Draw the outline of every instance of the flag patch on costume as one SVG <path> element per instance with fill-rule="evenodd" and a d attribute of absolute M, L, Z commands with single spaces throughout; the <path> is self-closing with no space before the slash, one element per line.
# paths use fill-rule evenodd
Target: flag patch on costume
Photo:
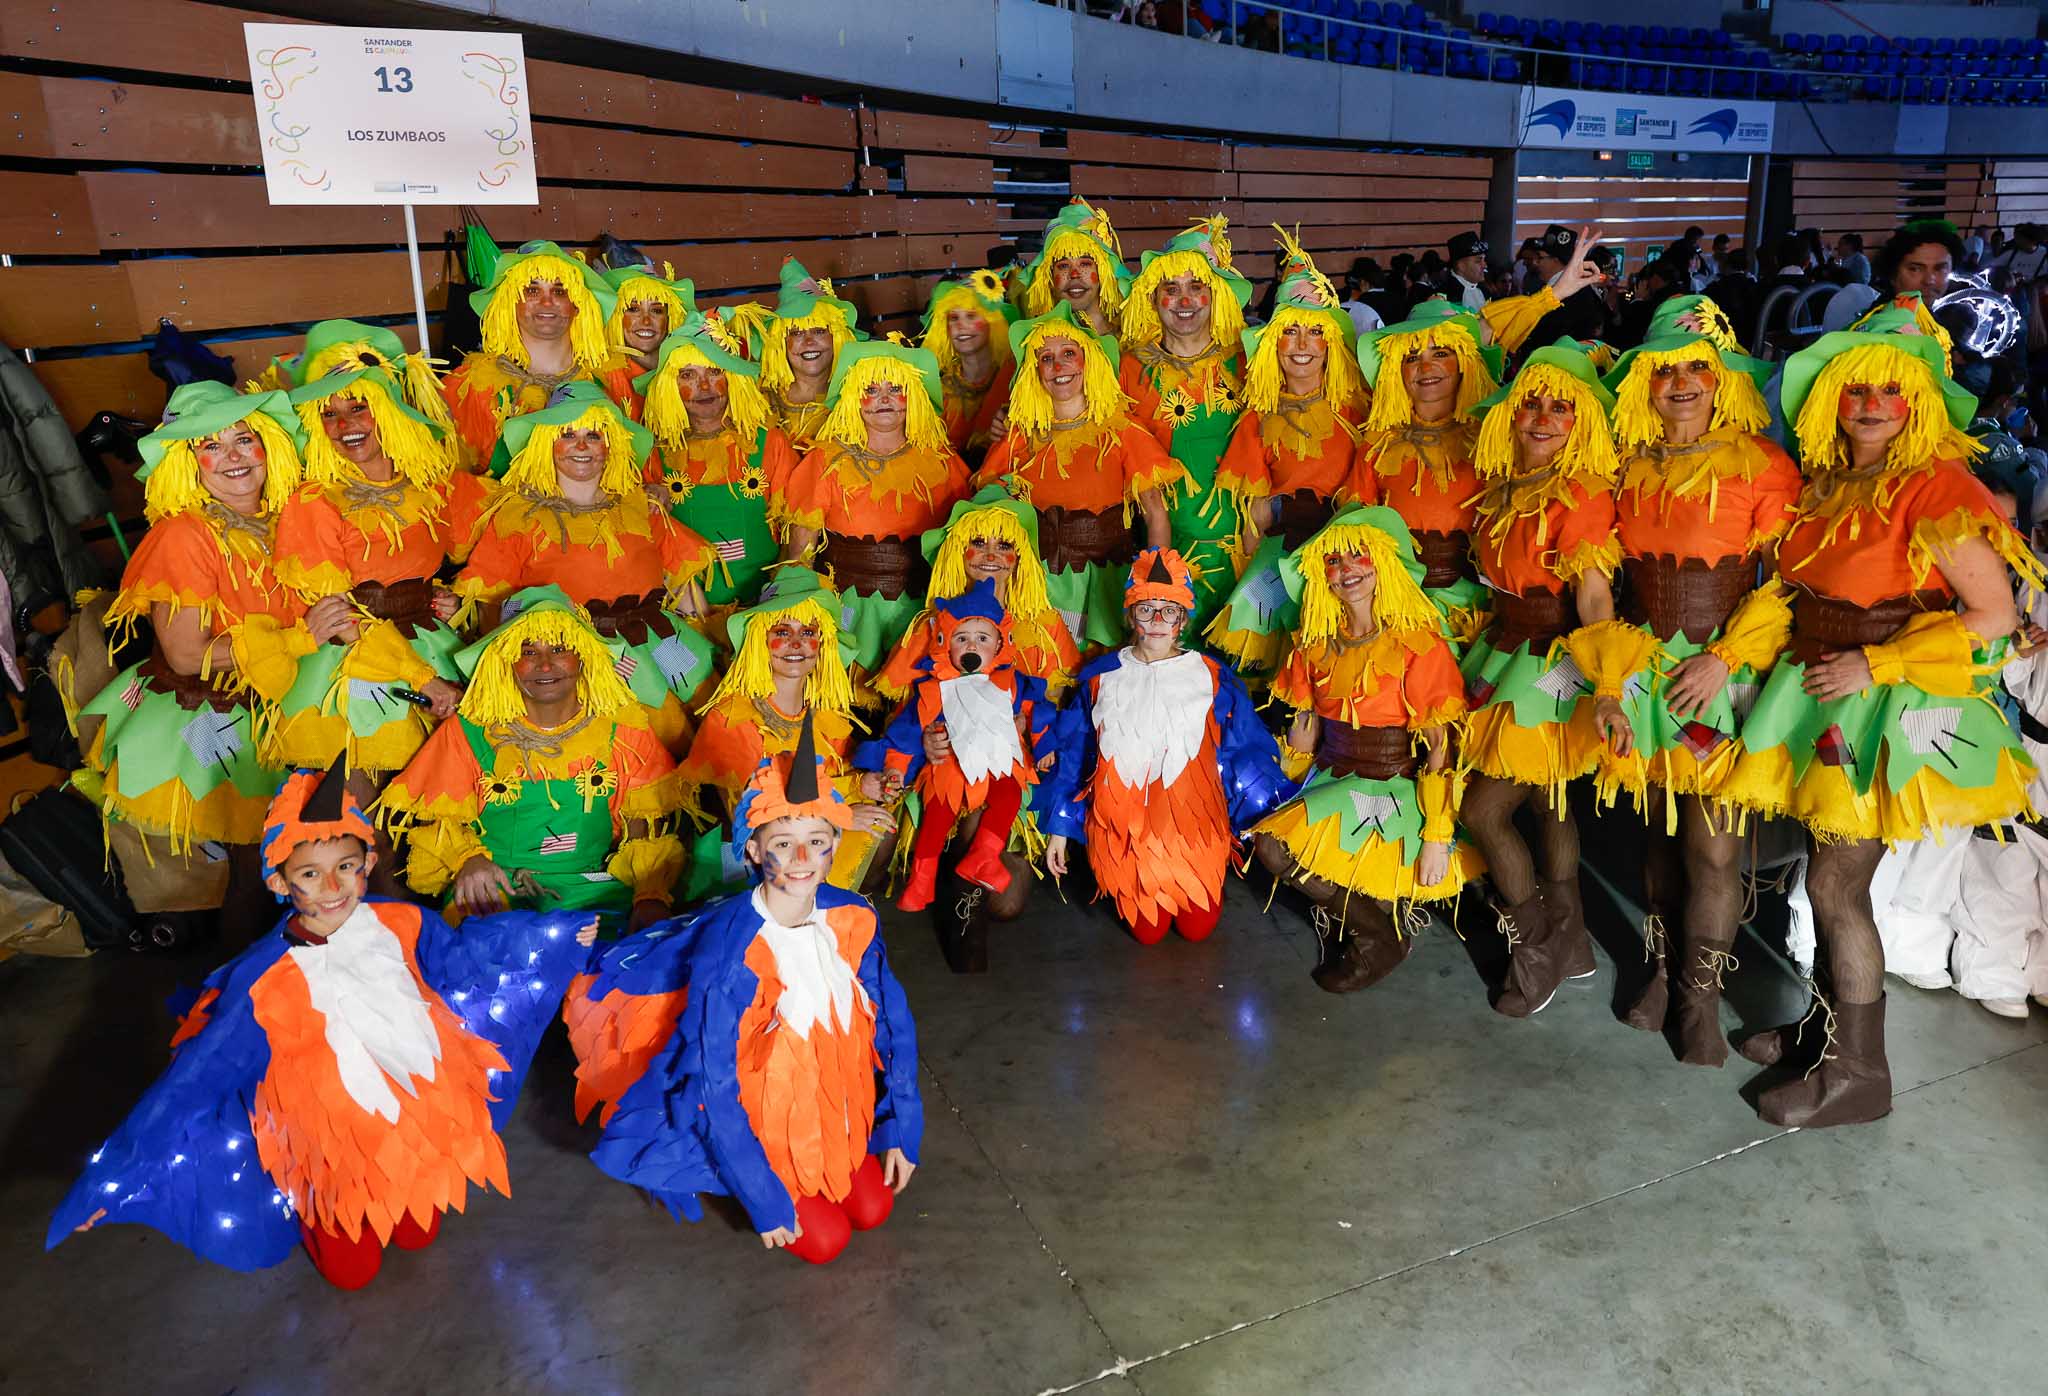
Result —
<path fill-rule="evenodd" d="M 702 663 L 701 656 L 691 649 L 676 635 L 669 635 L 657 642 L 651 649 L 651 656 L 671 687 L 681 690 L 690 687 L 689 681 Z"/>
<path fill-rule="evenodd" d="M 1839 724 L 1833 724 L 1828 727 L 1816 741 L 1816 756 L 1826 765 L 1833 767 L 1854 766 L 1854 755 Z"/>
<path fill-rule="evenodd" d="M 1568 655 L 1562 658 L 1550 670 L 1534 681 L 1532 686 L 1556 702 L 1561 704 L 1588 690 L 1590 686 L 1583 673 L 1572 658 Z"/>
<path fill-rule="evenodd" d="M 573 830 L 565 833 L 549 834 L 541 839 L 537 850 L 541 855 L 555 854 L 565 854 L 574 852 L 577 844 L 577 833 Z"/>
<path fill-rule="evenodd" d="M 132 712 L 138 708 L 144 695 L 145 687 L 142 678 L 138 673 L 130 682 L 120 695 L 120 702 Z"/>
<path fill-rule="evenodd" d="M 1484 679 L 1476 678 L 1467 684 L 1468 706 L 1475 708 L 1483 706 L 1489 702 L 1497 687 L 1493 682 Z"/>
<path fill-rule="evenodd" d="M 1697 760 L 1703 760 L 1730 739 L 1730 735 L 1698 721 L 1691 721 L 1681 724 L 1678 734 L 1681 744 Z"/>
<path fill-rule="evenodd" d="M 1936 754 L 1946 757 L 1955 742 L 1961 715 L 1959 708 L 1931 708 L 1904 711 L 1898 718 L 1909 748 L 1914 754 L 1924 756 Z"/>
<path fill-rule="evenodd" d="M 638 661 L 636 657 L 628 652 L 619 656 L 614 665 L 615 673 L 623 682 L 629 680 L 638 667 Z"/>
<path fill-rule="evenodd" d="M 717 541 L 714 545 L 715 552 L 720 559 L 729 564 L 743 561 L 746 553 L 746 544 L 744 539 L 725 539 Z"/>
<path fill-rule="evenodd" d="M 181 736 L 196 760 L 205 765 L 223 763 L 242 750 L 242 740 L 237 728 L 238 718 L 236 714 L 220 714 L 209 709 L 196 715 L 182 729 Z"/>

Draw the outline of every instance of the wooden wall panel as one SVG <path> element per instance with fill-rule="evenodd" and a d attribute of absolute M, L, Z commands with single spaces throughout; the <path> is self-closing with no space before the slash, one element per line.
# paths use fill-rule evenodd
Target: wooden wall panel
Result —
<path fill-rule="evenodd" d="M 123 263 L 134 319 L 132 339 L 148 337 L 163 318 L 186 330 L 212 330 L 270 322 L 289 323 L 334 318 L 369 318 L 405 314 L 413 308 L 409 262 L 403 251 L 355 254 L 145 259 Z M 445 300 L 448 259 L 436 250 L 422 249 L 422 280 L 430 309 L 440 309 Z"/>
<path fill-rule="evenodd" d="M 1155 165 L 1177 170 L 1219 172 L 1230 170 L 1228 145 L 1222 141 L 1138 136 L 1119 133 L 1073 129 L 1068 132 L 1068 149 L 1074 162 L 1126 165 Z"/>
<path fill-rule="evenodd" d="M 41 82 L 32 75 L 13 72 L 0 72 L 0 146 L 10 158 L 29 159 L 48 159 L 52 154 L 48 119 L 42 101 Z"/>
<path fill-rule="evenodd" d="M 1069 178 L 1074 192 L 1092 198 L 1096 196 L 1179 198 L 1206 201 L 1227 201 L 1237 196 L 1236 176 L 1223 172 L 1075 164 Z"/>
<path fill-rule="evenodd" d="M 1799 226 L 1817 226 L 1830 235 L 1856 231 L 1868 241 L 1885 239 L 1903 223 L 1919 218 L 1945 218 L 1964 226 L 1990 217 L 1989 179 L 1983 162 L 1935 162 L 1909 163 L 1794 161 L 1792 168 L 1792 216 Z"/>
<path fill-rule="evenodd" d="M 992 193 L 994 164 L 990 159 L 911 154 L 904 157 L 904 188 L 912 192 L 962 193 Z"/>
<path fill-rule="evenodd" d="M 530 108 L 534 116 L 567 118 L 670 131 L 716 135 L 730 139 L 812 145 L 847 151 L 855 147 L 854 113 L 847 109 L 545 61 L 531 62 Z"/>
<path fill-rule="evenodd" d="M 0 251 L 13 255 L 91 256 L 99 246 L 86 187 L 77 175 L 0 171 Z"/>
<path fill-rule="evenodd" d="M 859 115 L 861 143 L 879 149 L 979 156 L 987 153 L 991 140 L 991 125 L 983 119 L 890 112 L 865 108 Z"/>
<path fill-rule="evenodd" d="M 766 189 L 844 190 L 853 182 L 855 161 L 853 153 L 798 146 L 738 144 L 731 141 L 549 123 L 536 123 L 536 168 L 539 179 L 648 185 L 733 186 Z"/>
<path fill-rule="evenodd" d="M 262 157 L 249 94 L 58 78 L 42 78 L 41 97 L 48 121 L 53 156 L 80 160 L 180 164 L 259 165 Z"/>
<path fill-rule="evenodd" d="M 179 0 L 0 0 L 0 56 L 245 82 L 249 80 L 242 25 L 246 22 L 295 23 L 291 18 Z"/>
<path fill-rule="evenodd" d="M 119 266 L 31 265 L 0 269 L 0 341 L 12 346 L 91 345 L 126 342 L 137 338 L 137 313 L 126 276 Z"/>

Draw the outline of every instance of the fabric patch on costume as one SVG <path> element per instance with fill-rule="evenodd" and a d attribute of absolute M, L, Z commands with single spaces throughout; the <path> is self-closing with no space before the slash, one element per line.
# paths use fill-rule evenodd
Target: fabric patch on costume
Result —
<path fill-rule="evenodd" d="M 442 1052 L 438 1032 L 399 942 L 367 903 L 360 903 L 323 945 L 293 947 L 288 953 L 306 981 L 312 1006 L 323 1018 L 325 1039 L 333 1052 L 342 1084 L 358 1107 L 396 1123 L 402 1109 L 392 1087 L 394 1083 L 415 1097 L 414 1078 L 432 1082 Z"/>
<path fill-rule="evenodd" d="M 954 759 L 968 784 L 1009 773 L 1024 759 L 1011 694 L 998 686 L 987 674 L 971 674 L 939 682 L 941 704 Z"/>
<path fill-rule="evenodd" d="M 1910 709 L 1899 713 L 1898 720 L 1911 751 L 1920 756 L 1935 754 L 1947 758 L 1956 740 L 1961 714 L 1960 708 L 1940 708 Z"/>
<path fill-rule="evenodd" d="M 614 673 L 623 681 L 630 680 L 631 676 L 638 670 L 638 659 L 630 653 L 622 653 L 614 663 Z"/>
<path fill-rule="evenodd" d="M 672 634 L 662 638 L 651 648 L 651 656 L 672 688 L 689 689 L 688 680 L 702 664 L 702 659 L 677 636 Z"/>
<path fill-rule="evenodd" d="M 719 559 L 728 564 L 744 561 L 746 553 L 746 543 L 744 539 L 719 539 L 714 542 L 714 551 Z"/>
<path fill-rule="evenodd" d="M 239 718 L 235 713 L 221 714 L 208 709 L 197 714 L 181 729 L 181 737 L 197 761 L 203 765 L 218 764 L 224 765 L 242 749 L 241 738 L 237 729 Z"/>
<path fill-rule="evenodd" d="M 549 833 L 539 841 L 538 851 L 541 855 L 574 853 L 577 845 L 577 836 L 574 830 L 563 833 Z"/>
<path fill-rule="evenodd" d="M 1099 753 L 1115 766 L 1120 779 L 1137 788 L 1157 781 L 1171 786 L 1200 751 L 1215 698 L 1215 681 L 1204 657 L 1194 651 L 1150 664 L 1137 660 L 1128 648 L 1120 654 L 1120 666 L 1099 676 L 1095 708 Z"/>
<path fill-rule="evenodd" d="M 1550 670 L 1534 681 L 1532 686 L 1561 704 L 1591 689 L 1591 685 L 1575 661 L 1568 655 L 1561 658 Z"/>
<path fill-rule="evenodd" d="M 1832 724 L 1816 739 L 1815 756 L 1825 765 L 1834 767 L 1854 766 L 1854 753 L 1839 724 Z"/>
<path fill-rule="evenodd" d="M 1400 805 L 1393 797 L 1381 794 L 1352 791 L 1350 796 L 1357 821 L 1352 830 L 1353 835 L 1369 827 L 1382 838 L 1386 837 L 1385 820 L 1399 813 Z"/>

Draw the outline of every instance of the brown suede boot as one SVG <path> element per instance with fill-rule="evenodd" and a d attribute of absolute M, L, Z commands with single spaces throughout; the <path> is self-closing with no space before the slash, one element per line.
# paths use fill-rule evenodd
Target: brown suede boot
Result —
<path fill-rule="evenodd" d="M 1623 1019 L 1628 1025 L 1643 1031 L 1656 1032 L 1663 1030 L 1670 1005 L 1667 968 L 1668 944 L 1664 918 L 1653 911 L 1645 915 L 1643 926 L 1645 958 L 1652 968 L 1651 977 Z"/>
<path fill-rule="evenodd" d="M 1501 929 L 1508 938 L 1511 955 L 1507 983 L 1493 1007 L 1503 1015 L 1524 1019 L 1546 1008 L 1564 978 L 1555 913 L 1539 893 L 1501 913 Z"/>
<path fill-rule="evenodd" d="M 1804 1014 L 1791 1022 L 1748 1035 L 1735 1043 L 1736 1052 L 1749 1061 L 1761 1066 L 1785 1065 L 1797 1070 L 1808 1070 L 1819 1060 L 1825 1041 L 1824 1029 L 1825 1003 L 1817 987 L 1809 985 L 1809 1004 Z"/>
<path fill-rule="evenodd" d="M 1679 976 L 1677 1025 L 1681 1051 L 1680 1060 L 1687 1064 L 1719 1068 L 1727 1059 L 1727 1040 L 1721 1028 L 1719 1014 L 1725 971 L 1737 968 L 1739 963 L 1726 947 L 1702 942 L 1688 946 L 1685 966 Z"/>
<path fill-rule="evenodd" d="M 1336 928 L 1335 934 L 1325 937 L 1327 956 L 1311 975 L 1319 987 L 1330 993 L 1350 993 L 1366 989 L 1382 980 L 1406 959 L 1414 947 L 1413 937 L 1400 935 L 1385 914 L 1368 902 L 1354 896 L 1344 908 L 1342 919 L 1320 907 Z"/>
<path fill-rule="evenodd" d="M 1538 882 L 1538 892 L 1556 911 L 1562 978 L 1580 980 L 1597 972 L 1590 934 L 1585 921 L 1578 876 L 1574 874 L 1570 879 Z"/>
<path fill-rule="evenodd" d="M 1884 998 L 1870 1004 L 1834 1004 L 1827 1043 L 1818 1067 L 1803 1077 L 1766 1090 L 1759 1099 L 1758 1113 L 1766 1122 L 1783 1127 L 1812 1128 L 1871 1122 L 1891 1113 L 1892 1083 L 1884 1048 Z"/>

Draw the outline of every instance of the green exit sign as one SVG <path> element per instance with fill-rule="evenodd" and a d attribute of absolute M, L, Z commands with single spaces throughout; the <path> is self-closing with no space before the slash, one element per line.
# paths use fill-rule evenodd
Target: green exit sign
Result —
<path fill-rule="evenodd" d="M 1631 171 L 1647 171 L 1653 168 L 1655 155 L 1651 152 L 1637 152 L 1633 151 L 1627 153 L 1626 164 L 1627 169 Z"/>

